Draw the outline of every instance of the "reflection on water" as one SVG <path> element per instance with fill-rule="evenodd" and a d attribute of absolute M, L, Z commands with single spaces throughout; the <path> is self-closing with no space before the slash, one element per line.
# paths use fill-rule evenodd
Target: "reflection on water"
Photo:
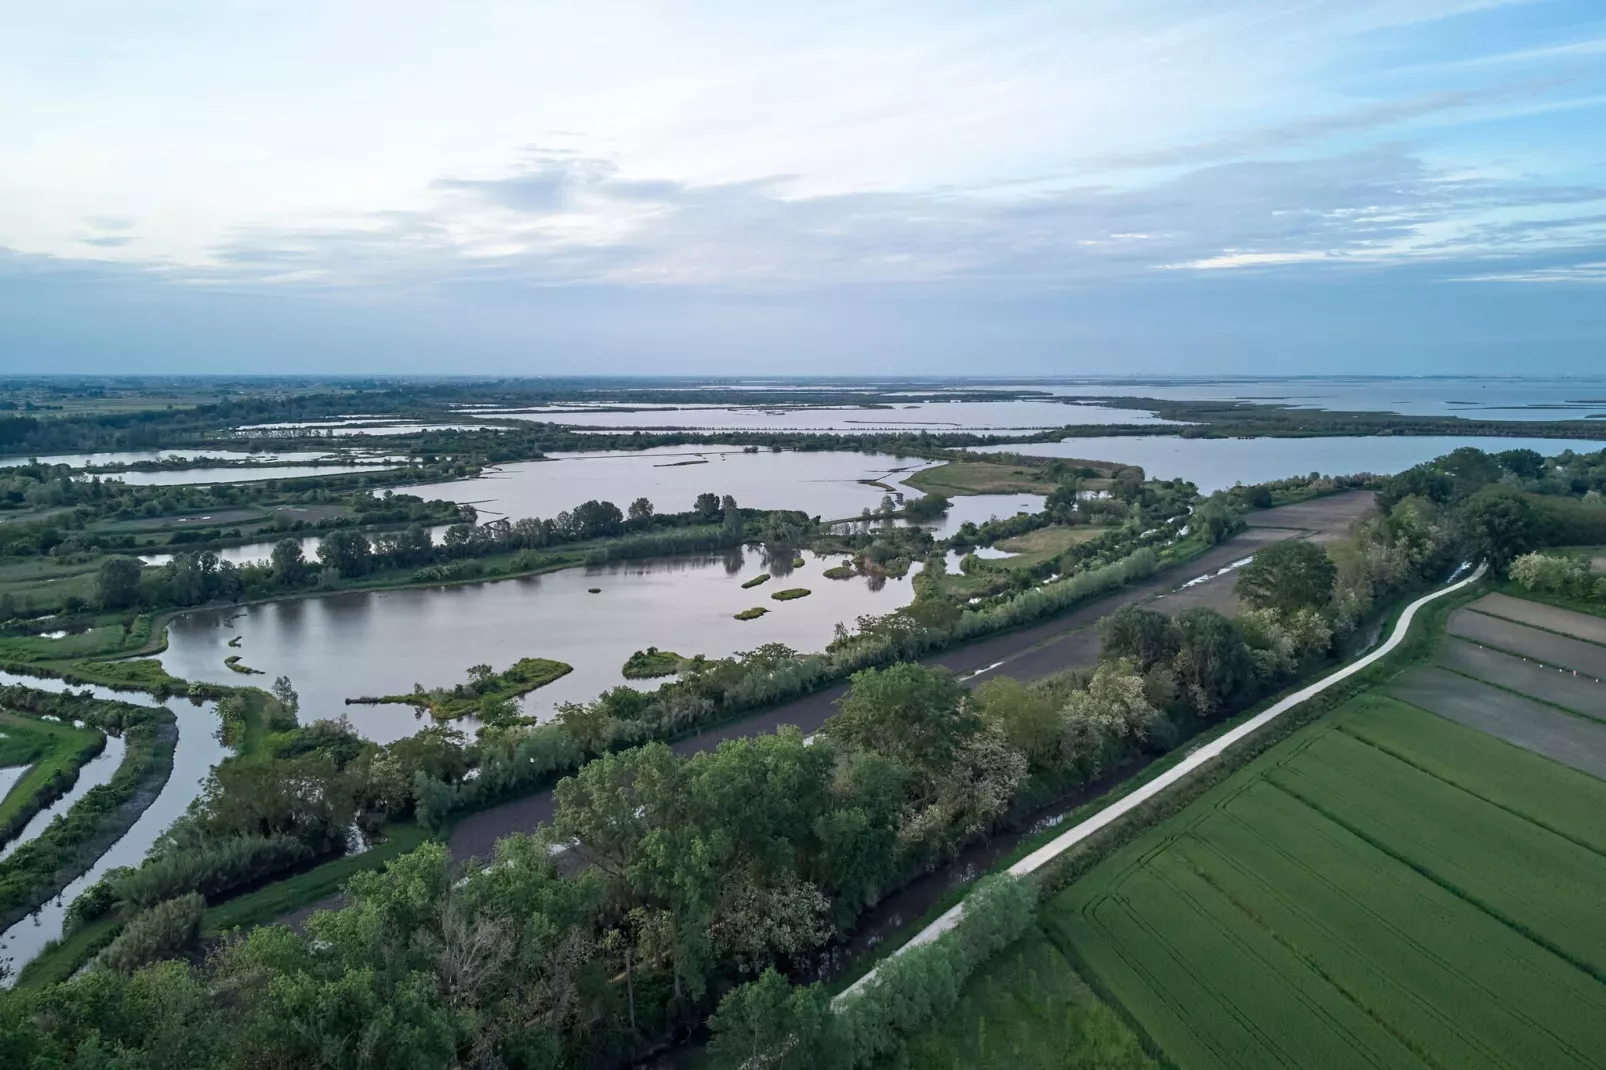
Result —
<path fill-rule="evenodd" d="M 1152 383 L 1080 381 L 1075 385 L 1038 387 L 1061 396 L 1139 397 L 1169 400 L 1238 400 L 1316 409 L 1525 421 L 1574 419 L 1606 416 L 1606 377 L 1549 378 L 1403 378 L 1369 377 L 1344 378 L 1160 380 Z"/>
<path fill-rule="evenodd" d="M 227 460 L 247 460 L 264 463 L 269 462 L 311 461 L 329 456 L 328 452 L 250 452 L 222 449 L 163 449 L 138 451 L 117 451 L 97 453 L 78 453 L 47 455 L 32 458 L 42 464 L 53 465 L 69 465 L 75 467 L 101 466 L 205 457 Z M 31 459 L 25 454 L 0 458 L 0 466 L 22 465 Z"/>
<path fill-rule="evenodd" d="M 1020 513 L 1041 513 L 1046 498 L 1042 495 L 1026 494 L 990 495 L 967 495 L 954 497 L 946 514 L 938 520 L 920 523 L 938 539 L 950 538 L 966 522 L 981 524 L 991 519 L 1005 519 Z"/>
<path fill-rule="evenodd" d="M 1606 441 L 1505 437 L 1451 436 L 1401 436 L 1217 439 L 1186 439 L 1170 436 L 1143 436 L 1139 437 L 1071 438 L 1055 443 L 1037 443 L 1022 447 L 1009 447 L 1010 451 L 1040 456 L 1099 458 L 1142 466 L 1150 479 L 1189 479 L 1205 494 L 1240 483 L 1251 484 L 1319 472 L 1330 475 L 1362 473 L 1393 474 L 1466 445 L 1492 452 L 1514 449 L 1532 449 L 1549 456 L 1567 449 L 1591 453 L 1606 447 Z M 976 452 L 999 452 L 1005 447 L 979 447 Z"/>
<path fill-rule="evenodd" d="M 174 698 L 164 704 L 176 717 L 177 740 L 175 746 L 173 772 L 155 800 L 140 815 L 122 838 L 112 845 L 84 874 L 67 885 L 60 894 L 0 935 L 0 960 L 17 972 L 50 941 L 60 937 L 67 907 L 74 899 L 109 870 L 118 866 L 137 865 L 156 841 L 198 795 L 211 769 L 230 752 L 217 740 L 215 705 Z M 55 681 L 0 673 L 0 683 L 19 683 L 46 691 L 89 690 L 101 698 L 150 704 L 149 696 L 127 694 L 97 687 L 87 688 Z"/>
<path fill-rule="evenodd" d="M 464 682 L 468 667 L 483 662 L 502 669 L 523 657 L 547 657 L 571 664 L 575 671 L 524 698 L 525 713 L 548 717 L 559 702 L 590 700 L 609 687 L 627 683 L 619 670 L 630 653 L 651 646 L 690 655 L 724 656 L 776 641 L 805 652 L 823 650 L 839 621 L 850 626 L 862 614 L 891 612 L 912 598 L 910 579 L 827 580 L 820 573 L 833 562 L 810 554 L 802 568 L 747 591 L 739 584 L 767 567 L 758 552 L 738 552 L 721 555 L 694 555 L 621 563 L 482 584 L 352 593 L 182 614 L 170 624 L 168 651 L 160 656 L 166 671 L 185 678 L 238 683 L 222 660 L 231 653 L 266 674 L 261 681 L 287 674 L 301 695 L 303 721 L 347 714 L 366 737 L 384 742 L 417 732 L 420 722 L 409 706 L 344 705 L 344 698 L 409 692 L 416 682 L 430 688 Z M 809 588 L 811 596 L 783 603 L 768 597 L 781 586 Z M 771 612 L 753 621 L 736 621 L 735 612 L 762 605 Z M 635 681 L 632 686 L 652 688 L 654 681 Z M 234 635 L 242 639 L 235 649 L 226 645 Z"/>
<path fill-rule="evenodd" d="M 657 409 L 638 411 L 557 410 L 550 407 L 522 411 L 504 410 L 499 415 L 562 424 L 578 429 L 691 429 L 717 431 L 827 431 L 840 434 L 924 431 L 934 433 L 970 431 L 1000 434 L 1017 434 L 1072 425 L 1169 423 L 1145 411 L 1049 401 L 960 401 L 956 400 L 889 405 L 789 408 L 693 406 L 680 409 Z"/>
<path fill-rule="evenodd" d="M 894 480 L 933 463 L 890 455 L 843 452 L 744 452 L 721 446 L 701 451 L 682 446 L 629 453 L 617 451 L 553 456 L 553 460 L 512 463 L 472 479 L 395 489 L 427 498 L 474 503 L 484 512 L 519 518 L 532 516 L 551 517 L 590 499 L 611 501 L 623 509 L 638 497 L 647 497 L 661 514 L 688 511 L 699 493 L 730 495 L 746 508 L 794 509 L 826 519 L 853 517 L 866 508 L 877 509 L 889 486 L 908 494 Z M 863 481 L 884 482 L 882 488 Z"/>
<path fill-rule="evenodd" d="M 237 565 L 266 563 L 270 561 L 273 548 L 279 540 L 272 540 L 227 547 L 214 551 L 220 561 L 228 561 Z M 300 545 L 304 558 L 310 561 L 317 560 L 317 549 L 324 535 L 297 537 L 287 535 Z M 162 566 L 173 560 L 175 552 L 139 554 L 141 562 L 153 566 Z M 440 542 L 449 525 L 435 525 L 425 529 L 434 544 Z M 369 533 L 370 539 L 375 538 L 378 533 Z"/>
<path fill-rule="evenodd" d="M 292 479 L 349 474 L 373 474 L 391 471 L 393 467 L 381 462 L 371 463 L 265 467 L 230 467 L 153 471 L 132 471 L 109 474 L 100 477 L 105 480 L 117 480 L 130 485 L 151 485 L 158 486 L 247 482 L 280 479 Z"/>

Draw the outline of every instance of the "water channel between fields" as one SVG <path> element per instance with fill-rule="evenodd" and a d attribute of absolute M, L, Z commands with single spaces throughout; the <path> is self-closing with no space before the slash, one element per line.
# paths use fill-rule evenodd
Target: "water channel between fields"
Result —
<path fill-rule="evenodd" d="M 85 873 L 67 885 L 62 892 L 0 935 L 0 961 L 16 971 L 39 954 L 46 944 L 62 935 L 66 909 L 75 898 L 113 867 L 138 865 L 148 851 L 199 794 L 211 769 L 231 752 L 219 740 L 214 702 L 198 703 L 177 696 L 161 703 L 175 715 L 178 735 L 174 753 L 173 772 L 156 797 L 131 826 Z M 102 699 L 150 706 L 154 701 L 146 694 L 0 672 L 0 685 L 21 685 L 45 691 L 87 691 Z M 52 816 L 65 811 L 61 799 L 47 811 Z"/>

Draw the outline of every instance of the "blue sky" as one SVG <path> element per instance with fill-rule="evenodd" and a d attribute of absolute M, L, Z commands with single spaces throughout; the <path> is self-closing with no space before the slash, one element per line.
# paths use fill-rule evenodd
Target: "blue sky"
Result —
<path fill-rule="evenodd" d="M 1606 368 L 1606 8 L 1597 0 L 1143 0 L 590 4 L 169 0 L 140 5 L 63 1 L 0 17 L 0 372 L 186 371 L 1119 374 L 1581 372 Z"/>

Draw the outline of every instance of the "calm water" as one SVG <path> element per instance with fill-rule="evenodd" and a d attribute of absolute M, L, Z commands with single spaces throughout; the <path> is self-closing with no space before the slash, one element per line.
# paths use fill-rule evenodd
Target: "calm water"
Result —
<path fill-rule="evenodd" d="M 228 547 L 214 551 L 220 561 L 228 561 L 237 565 L 266 563 L 270 560 L 273 548 L 279 540 L 271 540 Z M 322 540 L 322 534 L 297 539 L 306 560 L 316 560 L 318 547 Z M 175 555 L 171 553 L 150 553 L 139 555 L 141 561 L 148 565 L 159 566 L 167 564 Z M 434 543 L 439 543 L 445 532 L 451 525 L 435 525 L 425 529 Z M 370 533 L 370 539 L 375 537 L 375 533 Z"/>
<path fill-rule="evenodd" d="M 919 459 L 850 452 L 745 452 L 723 448 L 673 447 L 643 451 L 554 455 L 553 460 L 513 463 L 473 479 L 395 489 L 427 498 L 474 503 L 487 515 L 520 518 L 532 516 L 550 517 L 590 499 L 611 501 L 623 509 L 638 497 L 646 497 L 663 513 L 688 511 L 699 494 L 707 492 L 734 496 L 744 508 L 797 509 L 829 520 L 857 516 L 865 507 L 876 509 L 887 491 L 858 481 L 875 480 L 897 488 L 896 479 L 930 464 Z"/>
<path fill-rule="evenodd" d="M 261 462 L 280 461 L 311 461 L 330 456 L 327 452 L 311 451 L 287 452 L 247 452 L 222 449 L 180 449 L 176 450 L 158 450 L 60 454 L 40 456 L 32 459 L 44 464 L 79 467 L 150 462 L 173 459 L 187 460 L 202 457 L 209 457 L 227 460 L 249 460 Z M 0 457 L 0 466 L 21 465 L 31 460 L 26 456 Z"/>
<path fill-rule="evenodd" d="M 1335 411 L 1381 411 L 1405 415 L 1444 416 L 1506 420 L 1542 420 L 1606 418 L 1606 376 L 1551 378 L 1360 378 L 1160 380 L 1154 383 L 1113 383 L 1090 380 L 1041 388 L 1059 395 L 1085 397 L 1141 397 L 1168 400 L 1238 400 Z"/>
<path fill-rule="evenodd" d="M 1594 452 L 1606 447 L 1606 441 L 1564 439 L 1419 436 L 1222 439 L 1186 439 L 1170 436 L 1072 438 L 1028 447 L 982 447 L 977 452 L 999 452 L 1005 449 L 1042 456 L 1105 460 L 1141 466 L 1150 478 L 1191 480 L 1206 494 L 1240 483 L 1250 484 L 1318 472 L 1330 475 L 1361 473 L 1392 474 L 1469 444 L 1489 452 L 1525 448 L 1550 456 L 1567 449 Z"/>
<path fill-rule="evenodd" d="M 360 463 L 295 466 L 291 465 L 275 467 L 230 467 L 161 471 L 129 471 L 102 476 L 102 480 L 118 480 L 130 485 L 172 485 L 233 483 L 388 471 L 386 463 Z"/>
<path fill-rule="evenodd" d="M 0 959 L 18 971 L 50 941 L 60 937 L 67 906 L 112 867 L 138 864 L 157 840 L 199 794 L 210 770 L 230 752 L 216 737 L 217 723 L 214 702 L 196 703 L 174 697 L 163 704 L 176 716 L 178 734 L 173 772 L 159 794 L 119 841 L 112 845 L 93 866 L 50 901 L 0 935 Z M 148 695 L 66 684 L 62 681 L 0 673 L 0 684 L 21 684 L 45 691 L 88 690 L 101 698 L 144 704 L 153 702 Z"/>
<path fill-rule="evenodd" d="M 840 433 L 902 431 L 1020 433 L 1075 424 L 1146 424 L 1167 423 L 1144 411 L 1045 401 L 1009 401 L 987 402 L 956 401 L 914 403 L 887 408 L 847 407 L 814 407 L 795 409 L 698 406 L 628 412 L 573 409 L 504 410 L 503 415 L 598 430 L 672 428 L 726 431 L 830 431 Z"/>
<path fill-rule="evenodd" d="M 980 524 L 990 519 L 1004 519 L 1019 513 L 1033 513 L 1040 512 L 1046 499 L 1043 495 L 1026 494 L 996 495 L 965 495 L 952 498 L 949 510 L 940 520 L 922 524 L 936 539 L 951 537 L 967 521 Z"/>
<path fill-rule="evenodd" d="M 109 782 L 123 759 L 127 745 L 121 737 L 107 735 L 105 746 L 101 753 L 80 767 L 78 778 L 73 787 L 49 806 L 36 813 L 15 837 L 0 847 L 0 860 L 4 860 L 18 848 L 38 835 L 59 814 L 66 814 L 75 803 L 93 788 Z M 0 798 L 4 798 L 4 791 L 0 789 Z"/>
<path fill-rule="evenodd" d="M 541 576 L 471 585 L 346 594 L 184 614 L 174 619 L 162 663 L 169 672 L 187 678 L 237 684 L 242 677 L 223 666 L 226 655 L 240 653 L 244 664 L 267 673 L 259 682 L 287 674 L 301 695 L 302 721 L 347 714 L 365 736 L 384 743 L 414 733 L 421 723 L 408 706 L 345 706 L 344 698 L 409 692 L 416 681 L 430 688 L 463 682 L 470 665 L 488 662 L 499 670 L 528 655 L 557 659 L 575 666 L 572 673 L 524 698 L 525 713 L 547 717 L 561 701 L 588 701 L 609 687 L 627 683 L 619 669 L 632 652 L 654 645 L 686 655 L 724 656 L 773 641 L 803 651 L 819 651 L 831 640 L 835 623 L 851 625 L 859 614 L 892 612 L 912 598 L 909 580 L 827 580 L 819 574 L 837 560 L 806 555 L 806 566 L 747 591 L 739 583 L 767 569 L 759 552 L 727 556 L 698 555 L 566 570 Z M 794 585 L 811 589 L 812 596 L 783 603 L 770 599 L 771 592 Z M 736 621 L 732 615 L 754 605 L 771 611 L 755 621 Z M 226 646 L 238 634 L 240 647 Z"/>

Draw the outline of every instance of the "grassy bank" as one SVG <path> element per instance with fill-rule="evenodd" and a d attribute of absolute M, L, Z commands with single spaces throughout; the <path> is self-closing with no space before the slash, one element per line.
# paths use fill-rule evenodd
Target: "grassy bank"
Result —
<path fill-rule="evenodd" d="M 555 660 L 538 658 L 523 658 L 501 673 L 491 673 L 488 665 L 471 669 L 471 681 L 451 688 L 419 689 L 406 694 L 346 699 L 348 704 L 400 704 L 426 709 L 435 719 L 446 720 L 480 712 L 486 704 L 494 705 L 510 701 L 552 682 L 572 671 L 572 666 Z"/>
<path fill-rule="evenodd" d="M 0 711 L 0 766 L 30 766 L 0 802 L 0 844 L 10 841 L 32 817 L 71 789 L 82 766 L 101 753 L 105 745 L 105 735 L 97 730 L 77 728 L 57 721 Z"/>

